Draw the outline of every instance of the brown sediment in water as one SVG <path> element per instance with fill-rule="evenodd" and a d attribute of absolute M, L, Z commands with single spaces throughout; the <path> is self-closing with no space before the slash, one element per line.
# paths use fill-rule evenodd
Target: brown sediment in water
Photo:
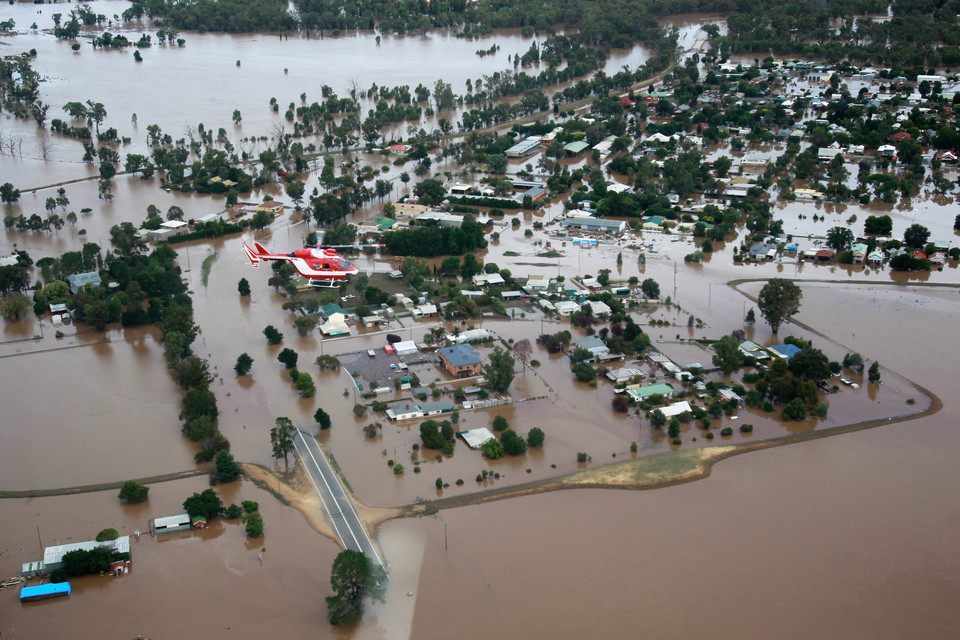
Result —
<path fill-rule="evenodd" d="M 305 481 L 303 467 L 298 464 L 286 480 L 282 480 L 275 474 L 257 465 L 246 463 L 242 463 L 242 467 L 246 477 L 281 501 L 291 506 L 300 512 L 314 530 L 323 535 L 336 541 L 338 540 L 324 514 L 321 502 L 315 492 L 310 489 Z"/>

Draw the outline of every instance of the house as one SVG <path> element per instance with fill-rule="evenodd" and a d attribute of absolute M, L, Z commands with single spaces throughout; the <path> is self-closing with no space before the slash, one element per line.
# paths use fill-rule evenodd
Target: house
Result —
<path fill-rule="evenodd" d="M 180 220 L 169 220 L 161 223 L 158 229 L 147 231 L 147 239 L 154 242 L 162 242 L 167 240 L 171 237 L 188 233 L 190 230 L 188 223 Z"/>
<path fill-rule="evenodd" d="M 881 266 L 885 260 L 885 256 L 883 252 L 879 250 L 873 250 L 867 257 L 867 263 L 874 266 Z"/>
<path fill-rule="evenodd" d="M 70 552 L 79 550 L 88 551 L 102 547 L 117 553 L 130 553 L 130 536 L 121 536 L 113 540 L 100 542 L 96 540 L 46 547 L 43 556 L 43 573 L 50 573 L 63 567 L 63 556 Z"/>
<path fill-rule="evenodd" d="M 607 304 L 599 300 L 595 301 L 592 300 L 585 303 L 590 305 L 593 317 L 606 317 L 610 315 L 612 309 Z"/>
<path fill-rule="evenodd" d="M 818 160 L 821 162 L 831 162 L 837 155 L 842 157 L 843 153 L 842 149 L 835 147 L 827 147 L 819 149 L 818 154 Z"/>
<path fill-rule="evenodd" d="M 414 341 L 410 340 L 411 341 L 403 341 L 394 343 L 393 346 L 394 351 L 397 356 L 411 355 L 417 353 L 418 349 Z"/>
<path fill-rule="evenodd" d="M 564 229 L 577 229 L 587 231 L 613 233 L 621 233 L 626 230 L 627 225 L 625 221 L 609 220 L 583 216 L 574 216 L 563 219 L 562 225 Z"/>
<path fill-rule="evenodd" d="M 447 400 L 438 400 L 440 401 L 420 403 L 419 407 L 424 417 L 425 416 L 432 416 L 453 412 L 453 406 L 451 402 Z"/>
<path fill-rule="evenodd" d="M 319 329 L 322 335 L 329 337 L 346 336 L 350 335 L 350 330 L 346 322 L 346 315 L 342 313 L 333 313 L 327 320 L 327 322 L 320 326 Z"/>
<path fill-rule="evenodd" d="M 863 243 L 854 243 L 851 247 L 851 251 L 853 255 L 853 262 L 856 264 L 862 264 L 866 259 L 869 247 Z"/>
<path fill-rule="evenodd" d="M 72 294 L 77 294 L 88 285 L 100 285 L 102 281 L 99 272 L 87 272 L 85 273 L 75 274 L 67 276 L 66 280 L 69 285 Z"/>
<path fill-rule="evenodd" d="M 486 427 L 482 427 L 480 428 L 458 432 L 457 435 L 463 438 L 469 447 L 473 449 L 477 449 L 481 447 L 483 443 L 495 438 L 494 434 Z"/>
<path fill-rule="evenodd" d="M 542 149 L 541 144 L 541 140 L 539 136 L 530 136 L 507 149 L 504 153 L 509 158 L 524 158 L 537 153 Z"/>
<path fill-rule="evenodd" d="M 829 249 L 823 249 L 816 251 L 815 256 L 816 260 L 823 262 L 828 262 L 833 259 L 834 255 L 834 251 Z"/>
<path fill-rule="evenodd" d="M 412 311 L 413 317 L 429 317 L 436 316 L 438 312 L 436 305 L 431 303 L 417 305 Z"/>
<path fill-rule="evenodd" d="M 512 290 L 510 291 L 500 291 L 500 297 L 504 300 L 518 300 L 522 298 L 523 294 L 520 290 Z"/>
<path fill-rule="evenodd" d="M 589 148 L 589 143 L 582 141 L 577 141 L 566 144 L 564 147 L 564 152 L 569 156 L 577 157 Z"/>
<path fill-rule="evenodd" d="M 281 202 L 270 200 L 260 204 L 256 206 L 255 211 L 260 212 L 277 213 L 282 213 L 284 206 Z"/>
<path fill-rule="evenodd" d="M 888 141 L 893 143 L 897 143 L 904 140 L 911 139 L 913 136 L 908 132 L 902 131 L 893 134 L 888 137 Z"/>
<path fill-rule="evenodd" d="M 744 171 L 763 173 L 771 163 L 769 159 L 759 155 L 751 154 L 744 158 L 741 165 Z"/>
<path fill-rule="evenodd" d="M 745 356 L 750 357 L 756 360 L 765 360 L 770 358 L 770 355 L 759 345 L 749 340 L 745 340 L 740 344 L 739 349 Z"/>
<path fill-rule="evenodd" d="M 391 419 L 396 421 L 420 418 L 425 416 L 419 405 L 408 401 L 404 401 L 390 407 L 386 411 L 386 415 Z"/>
<path fill-rule="evenodd" d="M 601 358 L 610 352 L 610 350 L 600 337 L 592 336 L 587 336 L 576 341 L 577 348 L 589 351 L 591 355 L 590 360 L 595 360 Z"/>
<path fill-rule="evenodd" d="M 653 396 L 657 395 L 669 398 L 673 396 L 675 392 L 674 388 L 669 383 L 656 383 L 645 385 L 635 389 L 630 389 L 626 392 L 637 401 L 642 401 Z"/>
<path fill-rule="evenodd" d="M 412 202 L 399 202 L 395 204 L 395 213 L 398 218 L 414 218 L 431 209 L 427 206 Z"/>
<path fill-rule="evenodd" d="M 878 147 L 877 156 L 883 158 L 893 158 L 896 156 L 897 150 L 895 146 L 891 145 L 882 145 Z"/>
<path fill-rule="evenodd" d="M 155 518 L 150 523 L 150 531 L 152 535 L 155 535 L 191 529 L 192 525 L 190 517 L 187 513 L 183 513 L 177 515 Z"/>
<path fill-rule="evenodd" d="M 448 194 L 456 196 L 468 195 L 472 189 L 472 186 L 460 183 L 456 183 L 448 187 Z"/>
<path fill-rule="evenodd" d="M 443 337 L 448 341 L 456 344 L 460 344 L 465 342 L 484 341 L 491 338 L 490 333 L 485 329 L 471 329 L 455 334 L 447 334 Z"/>
<path fill-rule="evenodd" d="M 440 348 L 438 351 L 442 364 L 450 374 L 458 378 L 468 377 L 478 375 L 482 372 L 482 362 L 476 351 L 468 344 L 461 344 L 452 346 Z"/>
<path fill-rule="evenodd" d="M 692 413 L 692 406 L 686 401 L 678 401 L 680 402 L 673 403 L 667 406 L 660 408 L 665 417 L 670 418 L 674 416 L 678 416 L 684 413 Z"/>
<path fill-rule="evenodd" d="M 606 377 L 616 384 L 625 384 L 639 378 L 643 378 L 645 375 L 642 370 L 634 368 L 619 368 L 621 369 L 609 370 L 606 373 Z"/>
<path fill-rule="evenodd" d="M 202 515 L 198 515 L 191 518 L 191 522 L 194 529 L 205 529 L 207 526 L 207 518 Z"/>
<path fill-rule="evenodd" d="M 789 344 L 780 344 L 778 345 L 774 345 L 768 348 L 769 353 L 776 357 L 789 361 L 792 357 L 798 353 L 801 349 L 795 345 Z"/>
<path fill-rule="evenodd" d="M 554 305 L 556 313 L 560 316 L 563 317 L 569 316 L 581 309 L 580 305 L 574 301 L 564 300 L 558 302 Z"/>
<path fill-rule="evenodd" d="M 730 388 L 726 388 L 718 391 L 718 398 L 723 402 L 728 404 L 733 403 L 740 405 L 743 401 L 740 395 L 736 393 Z"/>
<path fill-rule="evenodd" d="M 463 220 L 463 216 L 459 215 L 436 211 L 429 210 L 424 212 L 417 216 L 415 220 L 417 224 L 425 224 L 435 222 L 442 227 L 461 227 Z"/>
<path fill-rule="evenodd" d="M 777 243 L 767 242 L 758 242 L 751 246 L 749 250 L 749 258 L 756 260 L 764 260 L 773 259 L 776 253 L 777 247 Z"/>
<path fill-rule="evenodd" d="M 485 274 L 479 274 L 472 277 L 473 284 L 480 287 L 487 286 L 501 286 L 505 284 L 504 278 L 498 273 Z"/>
<path fill-rule="evenodd" d="M 528 276 L 525 286 L 524 284 L 524 289 L 528 292 L 546 290 L 549 286 L 550 280 L 547 276 L 540 274 L 536 274 Z"/>

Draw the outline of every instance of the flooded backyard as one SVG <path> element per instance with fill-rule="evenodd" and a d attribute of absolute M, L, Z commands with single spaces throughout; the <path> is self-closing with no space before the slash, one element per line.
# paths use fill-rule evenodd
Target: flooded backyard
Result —
<path fill-rule="evenodd" d="M 681 449 L 756 441 L 922 411 L 931 403 L 919 384 L 943 400 L 943 410 L 919 420 L 738 456 L 717 464 L 707 480 L 653 491 L 564 491 L 442 511 L 438 516 L 388 522 L 378 532 L 393 582 L 386 602 L 372 605 L 360 625 L 342 630 L 327 626 L 324 602 L 337 545 L 311 528 L 303 515 L 247 481 L 218 488 L 226 503 L 257 499 L 266 522 L 266 538 L 250 542 L 239 523 L 219 520 L 204 532 L 134 542 L 134 572 L 121 578 L 89 577 L 76 581 L 70 599 L 20 606 L 13 590 L 0 591 L 0 634 L 16 629 L 19 637 L 211 637 L 277 635 L 350 638 L 573 637 L 956 637 L 960 566 L 956 555 L 960 440 L 953 371 L 960 349 L 954 335 L 958 289 L 908 284 L 956 285 L 956 265 L 917 276 L 856 267 L 785 263 L 734 265 L 733 249 L 746 235 L 720 243 L 701 266 L 682 261 L 696 247 L 692 237 L 645 232 L 632 247 L 605 242 L 587 250 L 552 236 L 564 207 L 559 202 L 522 218 L 476 256 L 521 276 L 611 273 L 612 281 L 654 278 L 672 302 L 633 314 L 656 348 L 682 364 L 711 361 L 711 354 L 690 339 L 716 338 L 738 329 L 763 346 L 777 344 L 789 335 L 811 340 L 834 361 L 853 350 L 883 365 L 883 383 L 826 395 L 828 418 L 783 424 L 775 415 L 748 408 L 714 423 L 713 430 L 731 425 L 735 435 L 708 441 L 694 424 L 684 425 Z M 288 472 L 271 457 L 269 430 L 279 415 L 314 433 L 316 408 L 327 410 L 334 426 L 319 436 L 361 502 L 388 507 L 500 488 L 676 448 L 644 418 L 612 411 L 613 385 L 602 379 L 594 389 L 572 377 L 567 357 L 533 346 L 538 366 L 516 373 L 510 406 L 461 412 L 458 429 L 486 427 L 500 414 L 522 435 L 537 425 L 547 433 L 543 449 L 490 461 L 458 440 L 453 457 L 415 449 L 420 421 L 392 423 L 382 416 L 354 417 L 357 395 L 349 370 L 316 372 L 315 357 L 383 349 L 387 332 L 420 342 L 437 320 L 402 318 L 386 330 L 332 341 L 298 334 L 263 269 L 251 270 L 240 244 L 254 239 L 280 251 L 300 246 L 310 228 L 285 213 L 268 230 L 175 247 L 201 332 L 193 348 L 213 369 L 222 430 L 236 459 Z M 511 31 L 471 41 L 446 33 L 375 40 L 372 33 L 317 40 L 260 35 L 186 34 L 186 47 L 153 46 L 136 68 L 128 52 L 68 50 L 69 45 L 26 28 L 34 20 L 49 29 L 54 6 L 19 3 L 0 12 L 16 19 L 21 34 L 0 40 L 0 55 L 37 48 L 37 69 L 49 79 L 40 89 L 52 113 L 68 100 L 103 100 L 108 123 L 133 139 L 123 152 L 144 153 L 146 124 L 157 123 L 177 137 L 198 123 L 229 128 L 231 138 L 266 135 L 284 119 L 270 111 L 268 101 L 318 100 L 324 83 L 344 95 L 350 83 L 429 84 L 442 77 L 461 93 L 466 80 L 506 68 L 507 55 L 525 51 L 530 41 Z M 0 491 L 21 491 L 93 484 L 192 470 L 196 446 L 179 433 L 180 392 L 167 371 L 156 330 L 62 326 L 63 338 L 32 316 L 19 323 L 0 322 L 0 367 L 4 428 L 0 458 Z M 91 538 L 104 527 L 145 531 L 149 518 L 180 512 L 183 499 L 206 488 L 206 477 L 156 484 L 144 505 L 120 505 L 113 491 L 61 497 L 0 500 L 0 570 L 12 576 L 45 545 Z M 94 241 L 107 251 L 111 225 L 145 218 L 148 205 L 182 207 L 189 218 L 223 211 L 223 199 L 161 190 L 158 179 L 116 178 L 112 203 L 99 200 L 94 179 L 66 186 L 72 210 L 93 209 L 57 233 L 2 232 L 0 254 L 25 249 L 35 261 Z M 896 237 L 915 221 L 930 227 L 932 240 L 953 240 L 953 207 L 927 194 L 903 206 L 778 203 L 788 233 L 818 235 L 851 215 L 891 214 Z M 38 156 L 35 125 L 1 114 L 0 133 L 23 137 L 23 156 L 0 155 L 2 179 L 25 189 L 96 174 L 75 140 L 57 139 L 48 161 Z M 798 320 L 813 331 L 788 322 L 775 337 L 766 324 L 744 325 L 751 302 L 726 282 L 783 276 L 805 281 Z M 505 341 L 570 329 L 577 340 L 584 332 L 520 306 L 513 320 L 485 318 L 445 328 L 483 327 Z M 318 384 L 315 398 L 299 398 L 277 356 L 283 347 L 294 348 Z M 607 73 L 642 64 L 647 53 L 641 48 L 611 55 Z M 42 188 L 5 211 L 40 213 L 51 190 Z M 396 258 L 360 256 L 355 262 L 362 272 L 399 266 Z M 448 386 L 448 376 L 433 365 L 416 366 L 421 382 Z M 385 179 L 395 180 L 402 169 L 376 154 L 360 154 L 361 164 L 388 165 Z M 232 366 L 244 351 L 254 359 L 252 376 L 237 378 Z M 241 197 L 252 202 L 285 195 L 274 183 Z M 702 19 L 686 16 L 681 41 L 691 47 Z M 269 346 L 261 331 L 271 323 L 285 333 L 283 345 Z M 113 16 L 128 5 L 124 2 L 92 2 L 93 11 Z M 367 439 L 360 429 L 374 419 L 384 425 L 379 437 Z M 538 242 L 554 241 L 561 257 L 542 257 Z M 250 280 L 252 296 L 237 296 L 239 278 Z M 244 113 L 241 127 L 226 126 L 235 107 Z M 408 473 L 395 477 L 386 460 L 405 463 Z M 495 43 L 503 50 L 491 58 L 473 55 Z M 370 216 L 377 204 L 348 218 L 356 223 Z M 754 296 L 762 283 L 745 283 L 740 290 Z M 138 82 L 113 82 L 137 69 Z M 390 393 L 377 400 L 398 401 L 410 393 Z M 500 477 L 477 482 L 483 469 Z M 408 190 L 396 180 L 392 198 Z M 206 285 L 200 266 L 209 258 Z M 593 461 L 576 463 L 583 450 Z"/>

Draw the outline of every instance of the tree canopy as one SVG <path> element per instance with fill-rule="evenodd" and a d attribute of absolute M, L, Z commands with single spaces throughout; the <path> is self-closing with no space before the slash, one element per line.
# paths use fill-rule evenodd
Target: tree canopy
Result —
<path fill-rule="evenodd" d="M 378 566 L 362 552 L 344 549 L 335 559 L 331 571 L 331 587 L 335 594 L 326 598 L 330 623 L 335 625 L 350 622 L 359 618 L 362 614 L 362 601 L 365 596 L 382 597 L 383 590 L 380 586 L 386 575 L 382 567 Z"/>
<path fill-rule="evenodd" d="M 777 333 L 782 323 L 799 310 L 802 294 L 801 288 L 791 281 L 783 279 L 771 279 L 763 287 L 758 295 L 757 304 L 763 317 L 770 325 L 773 333 Z"/>

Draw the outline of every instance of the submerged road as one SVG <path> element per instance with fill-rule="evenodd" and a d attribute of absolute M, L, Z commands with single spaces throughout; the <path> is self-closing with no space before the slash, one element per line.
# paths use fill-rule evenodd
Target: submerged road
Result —
<path fill-rule="evenodd" d="M 361 551 L 378 565 L 385 568 L 384 564 L 356 511 L 350 498 L 313 435 L 298 429 L 293 438 L 296 451 L 305 466 L 320 498 L 325 515 L 345 548 L 355 551 Z"/>

